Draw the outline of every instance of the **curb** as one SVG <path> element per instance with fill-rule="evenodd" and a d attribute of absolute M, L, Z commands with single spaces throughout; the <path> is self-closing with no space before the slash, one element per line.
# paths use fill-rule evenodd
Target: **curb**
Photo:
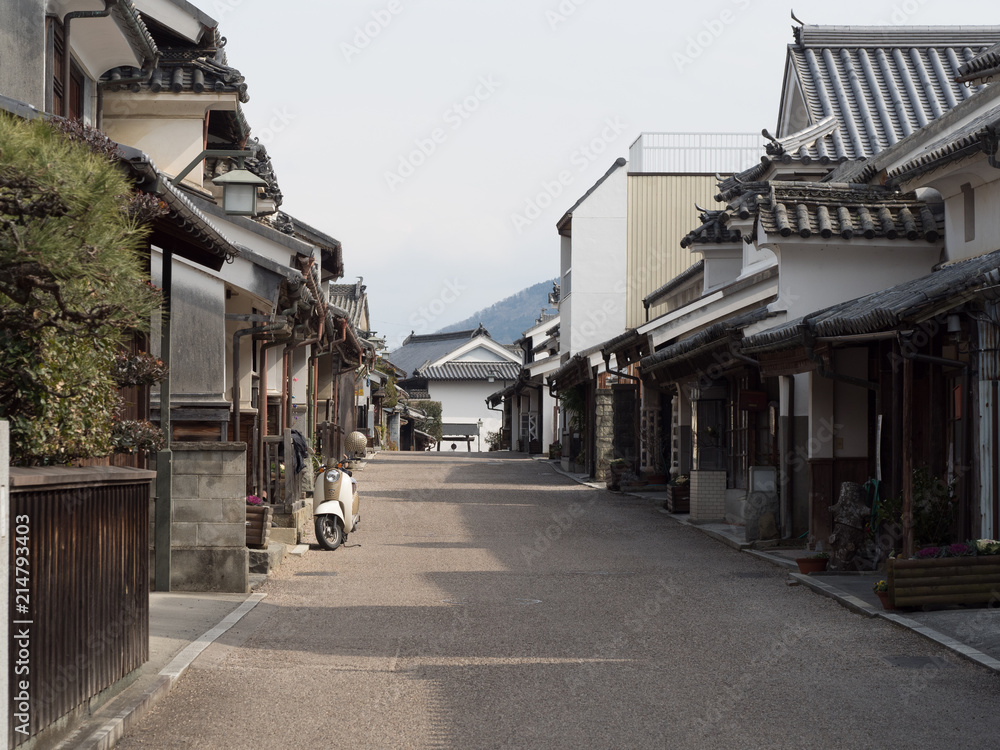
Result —
<path fill-rule="evenodd" d="M 961 657 L 988 669 L 1000 675 L 1000 661 L 984 653 L 953 638 L 921 624 L 904 616 L 887 612 L 875 612 L 877 616 L 920 635 L 951 651 Z"/>
<path fill-rule="evenodd" d="M 126 732 L 145 717 L 153 706 L 168 694 L 177 681 L 204 650 L 240 620 L 267 595 L 262 593 L 249 594 L 247 599 L 217 625 L 189 644 L 160 671 L 154 684 L 146 690 L 136 699 L 75 747 L 87 750 L 111 750 Z"/>

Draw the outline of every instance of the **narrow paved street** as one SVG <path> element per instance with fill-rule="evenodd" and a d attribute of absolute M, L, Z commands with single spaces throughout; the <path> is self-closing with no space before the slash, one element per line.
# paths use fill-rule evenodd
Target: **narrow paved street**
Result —
<path fill-rule="evenodd" d="M 720 544 L 658 512 L 651 502 L 581 487 L 534 460 L 382 453 L 357 475 L 363 499 L 362 529 L 335 553 L 312 550 L 303 559 L 289 560 L 262 589 L 268 597 L 200 657 L 158 708 L 118 744 L 123 748 L 677 748 L 982 748 L 995 746 L 1000 732 L 1000 683 L 995 676 L 887 623 L 863 618 L 801 587 L 788 587 L 784 571 Z M 891 665 L 899 657 L 934 657 L 920 668 Z"/>

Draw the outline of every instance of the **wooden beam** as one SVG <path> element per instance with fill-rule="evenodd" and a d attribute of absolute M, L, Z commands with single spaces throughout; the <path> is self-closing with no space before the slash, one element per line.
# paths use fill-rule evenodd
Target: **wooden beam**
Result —
<path fill-rule="evenodd" d="M 912 557 L 914 551 L 913 508 L 913 398 L 913 359 L 903 358 L 903 376 L 902 473 L 903 503 L 902 512 L 903 534 L 903 554 L 904 560 Z"/>

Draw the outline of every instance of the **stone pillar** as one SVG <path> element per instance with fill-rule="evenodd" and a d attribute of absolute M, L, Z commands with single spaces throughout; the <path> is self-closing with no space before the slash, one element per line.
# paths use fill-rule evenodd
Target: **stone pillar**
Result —
<path fill-rule="evenodd" d="M 614 447 L 613 443 L 614 431 L 613 397 L 611 389 L 598 389 L 595 396 L 596 402 L 596 415 L 594 428 L 596 437 L 595 476 L 595 481 L 600 482 L 606 481 L 609 463 L 614 457 Z"/>
<path fill-rule="evenodd" d="M 175 442 L 171 445 L 173 452 L 173 500 L 171 589 L 178 591 L 247 592 L 249 587 L 249 558 L 246 543 L 246 444 L 230 442 Z"/>
<path fill-rule="evenodd" d="M 690 475 L 690 520 L 695 521 L 721 521 L 725 518 L 726 476 L 726 471 L 706 470 L 693 470 Z"/>

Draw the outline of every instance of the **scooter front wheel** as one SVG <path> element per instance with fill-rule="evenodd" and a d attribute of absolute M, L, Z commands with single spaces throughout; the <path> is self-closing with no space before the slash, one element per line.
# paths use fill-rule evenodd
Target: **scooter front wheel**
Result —
<path fill-rule="evenodd" d="M 339 519 L 333 515 L 321 515 L 316 517 L 315 522 L 315 533 L 318 543 L 324 548 L 331 551 L 336 549 L 344 542 L 345 538 L 343 527 Z"/>

